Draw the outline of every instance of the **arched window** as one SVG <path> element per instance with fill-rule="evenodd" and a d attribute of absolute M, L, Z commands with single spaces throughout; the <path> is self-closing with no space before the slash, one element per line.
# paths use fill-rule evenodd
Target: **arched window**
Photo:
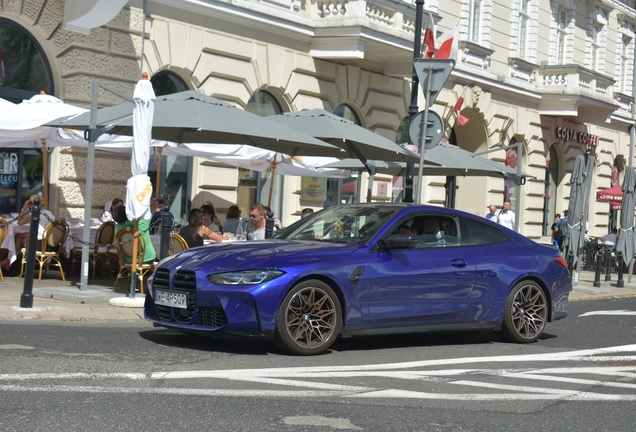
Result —
<path fill-rule="evenodd" d="M 334 114 L 341 117 L 351 121 L 358 125 L 362 125 L 359 118 L 355 111 L 352 110 L 349 106 L 345 104 L 340 104 L 333 112 Z"/>
<path fill-rule="evenodd" d="M 51 69 L 41 47 L 25 28 L 11 21 L 0 18 L 0 96 L 17 103 L 29 98 L 43 90 L 48 94 L 54 94 L 53 82 Z"/>
<path fill-rule="evenodd" d="M 188 87 L 183 79 L 176 74 L 168 70 L 164 70 L 157 73 L 150 79 L 156 96 L 160 96 L 184 91 L 188 90 Z"/>
<path fill-rule="evenodd" d="M 245 108 L 246 111 L 265 117 L 266 116 L 281 114 L 283 112 L 281 107 L 277 100 L 268 92 L 259 90 L 253 93 L 248 102 Z"/>

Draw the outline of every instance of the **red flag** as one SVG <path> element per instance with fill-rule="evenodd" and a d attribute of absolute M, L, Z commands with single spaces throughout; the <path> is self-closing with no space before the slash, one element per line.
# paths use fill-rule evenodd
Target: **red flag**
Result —
<path fill-rule="evenodd" d="M 464 87 L 464 89 L 453 108 L 453 110 L 457 116 L 458 117 L 458 121 L 461 126 L 465 125 L 469 120 L 467 117 L 463 116 L 460 112 L 464 102 L 466 93 L 468 87 Z"/>
<path fill-rule="evenodd" d="M 421 58 L 432 58 L 435 50 L 436 41 L 435 40 L 436 36 L 436 32 L 435 23 L 432 14 L 428 12 L 428 22 L 423 36 L 423 40 L 421 52 Z"/>
<path fill-rule="evenodd" d="M 456 60 L 458 48 L 458 28 L 459 22 L 454 27 L 449 34 L 447 39 L 442 43 L 436 54 L 435 52 L 434 58 L 444 59 L 447 58 L 451 59 Z"/>

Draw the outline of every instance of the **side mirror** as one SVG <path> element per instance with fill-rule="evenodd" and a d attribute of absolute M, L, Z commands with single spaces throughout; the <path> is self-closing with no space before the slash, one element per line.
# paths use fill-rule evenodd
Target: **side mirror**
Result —
<path fill-rule="evenodd" d="M 403 234 L 396 234 L 391 236 L 383 242 L 383 247 L 388 250 L 399 249 L 412 249 L 416 247 L 417 243 L 417 237 Z"/>

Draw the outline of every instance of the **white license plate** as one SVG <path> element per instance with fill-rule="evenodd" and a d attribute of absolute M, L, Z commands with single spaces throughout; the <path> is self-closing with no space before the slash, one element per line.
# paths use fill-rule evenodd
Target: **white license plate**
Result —
<path fill-rule="evenodd" d="M 171 291 L 163 291 L 157 290 L 156 293 L 155 303 L 161 305 L 173 307 L 186 309 L 188 301 L 188 294 Z"/>

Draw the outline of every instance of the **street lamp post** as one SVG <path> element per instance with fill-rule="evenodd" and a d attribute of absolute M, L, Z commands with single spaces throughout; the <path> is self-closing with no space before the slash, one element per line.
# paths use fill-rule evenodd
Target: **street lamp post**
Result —
<path fill-rule="evenodd" d="M 421 49 L 422 18 L 423 12 L 424 0 L 416 0 L 416 9 L 415 30 L 413 56 L 414 60 L 420 57 Z M 418 112 L 418 101 L 419 79 L 414 65 L 412 71 L 411 96 L 411 102 L 409 106 L 409 126 Z M 407 163 L 404 183 L 403 202 L 413 202 L 413 189 L 414 167 L 414 163 Z M 409 149 L 415 145 L 409 133 Z"/>

